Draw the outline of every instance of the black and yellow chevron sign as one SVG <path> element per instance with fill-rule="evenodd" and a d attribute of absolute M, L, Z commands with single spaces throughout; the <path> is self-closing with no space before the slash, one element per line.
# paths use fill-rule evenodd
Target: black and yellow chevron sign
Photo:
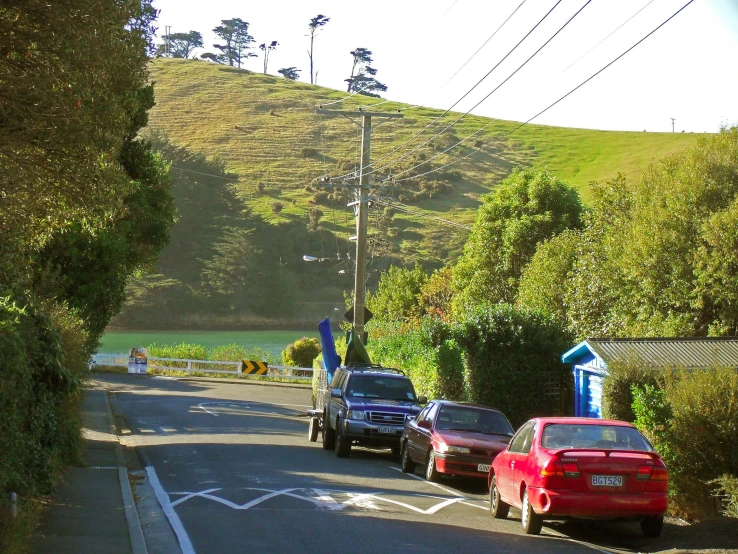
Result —
<path fill-rule="evenodd" d="M 268 369 L 268 365 L 266 362 L 260 361 L 242 360 L 241 373 L 245 374 L 262 375 L 266 374 Z"/>

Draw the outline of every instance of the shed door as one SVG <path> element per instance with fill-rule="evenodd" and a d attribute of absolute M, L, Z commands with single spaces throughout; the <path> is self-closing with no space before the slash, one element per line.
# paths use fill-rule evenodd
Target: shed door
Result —
<path fill-rule="evenodd" d="M 584 417 L 598 418 L 602 417 L 601 411 L 602 399 L 603 377 L 595 374 L 587 373 L 586 399 L 584 407 L 585 409 Z"/>

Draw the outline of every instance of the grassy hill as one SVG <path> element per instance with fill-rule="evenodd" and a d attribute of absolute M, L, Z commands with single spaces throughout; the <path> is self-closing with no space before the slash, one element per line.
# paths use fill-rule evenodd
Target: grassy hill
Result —
<path fill-rule="evenodd" d="M 249 224 L 262 235 L 262 251 L 267 250 L 299 278 L 302 292 L 319 302 L 341 302 L 341 289 L 352 289 L 350 280 L 330 281 L 321 292 L 310 288 L 312 265 L 301 262 L 300 252 L 326 257 L 351 250 L 346 238 L 353 233 L 353 217 L 346 208 L 348 188 L 317 189 L 310 184 L 321 174 L 341 175 L 358 168 L 358 127 L 342 117 L 329 118 L 315 113 L 317 106 L 346 97 L 345 92 L 193 60 L 157 59 L 150 66 L 157 104 L 150 114 L 149 131 L 164 134 L 172 144 L 165 153 L 171 160 L 177 201 L 182 217 L 173 232 L 173 241 L 159 262 L 160 283 L 180 282 L 184 288 L 195 290 L 202 271 L 215 251 L 212 242 L 224 237 L 224 229 L 248 225 L 238 219 L 239 206 L 248 212 Z M 468 157 L 440 172 L 377 190 L 417 209 L 471 226 L 481 198 L 516 167 L 546 167 L 558 177 L 578 187 L 586 202 L 589 182 L 610 180 L 619 172 L 634 180 L 653 159 L 681 151 L 697 141 L 694 134 L 615 132 L 528 125 L 506 137 L 519 123 L 468 116 L 448 133 L 392 168 L 393 175 L 424 161 L 486 125 L 475 138 L 406 176 L 441 166 L 464 155 Z M 419 262 L 428 267 L 439 267 L 458 257 L 468 232 L 398 211 L 388 215 L 382 207 L 370 215 L 370 233 L 378 269 L 393 263 Z M 375 128 L 372 137 L 372 160 L 382 158 L 440 115 L 443 111 L 426 108 L 403 109 L 404 119 L 393 120 Z M 377 103 L 379 99 L 355 96 L 329 108 L 352 109 Z M 450 113 L 422 137 L 423 141 L 458 117 L 459 113 Z M 388 112 L 410 106 L 388 101 L 375 109 Z M 309 211 L 317 207 L 323 213 L 319 222 L 309 222 Z M 204 189 L 227 195 L 217 201 Z M 137 297 L 154 294 L 140 289 Z M 278 235 L 289 241 L 278 244 Z M 193 220 L 201 233 L 193 232 Z M 387 176 L 387 169 L 376 176 Z"/>

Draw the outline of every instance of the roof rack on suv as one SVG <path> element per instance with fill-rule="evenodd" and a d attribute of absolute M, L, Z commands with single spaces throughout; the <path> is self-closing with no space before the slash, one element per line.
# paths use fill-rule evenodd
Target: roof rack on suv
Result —
<path fill-rule="evenodd" d="M 384 372 L 397 374 L 405 376 L 405 374 L 402 370 L 391 368 L 384 367 L 380 365 L 375 364 L 353 363 L 349 363 L 345 369 L 349 371 L 356 372 L 367 371 Z"/>

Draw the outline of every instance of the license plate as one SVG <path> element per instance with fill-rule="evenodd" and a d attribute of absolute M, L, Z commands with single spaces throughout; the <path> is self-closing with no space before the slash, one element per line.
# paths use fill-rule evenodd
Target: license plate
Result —
<path fill-rule="evenodd" d="M 382 434 L 396 434 L 397 430 L 396 428 L 392 427 L 380 427 L 382 426 L 378 427 L 378 432 Z"/>
<path fill-rule="evenodd" d="M 489 473 L 490 469 L 490 465 L 486 464 L 479 464 L 478 467 L 478 471 L 480 472 Z"/>
<path fill-rule="evenodd" d="M 591 477 L 591 482 L 592 486 L 618 487 L 622 486 L 622 476 L 593 475 Z"/>

